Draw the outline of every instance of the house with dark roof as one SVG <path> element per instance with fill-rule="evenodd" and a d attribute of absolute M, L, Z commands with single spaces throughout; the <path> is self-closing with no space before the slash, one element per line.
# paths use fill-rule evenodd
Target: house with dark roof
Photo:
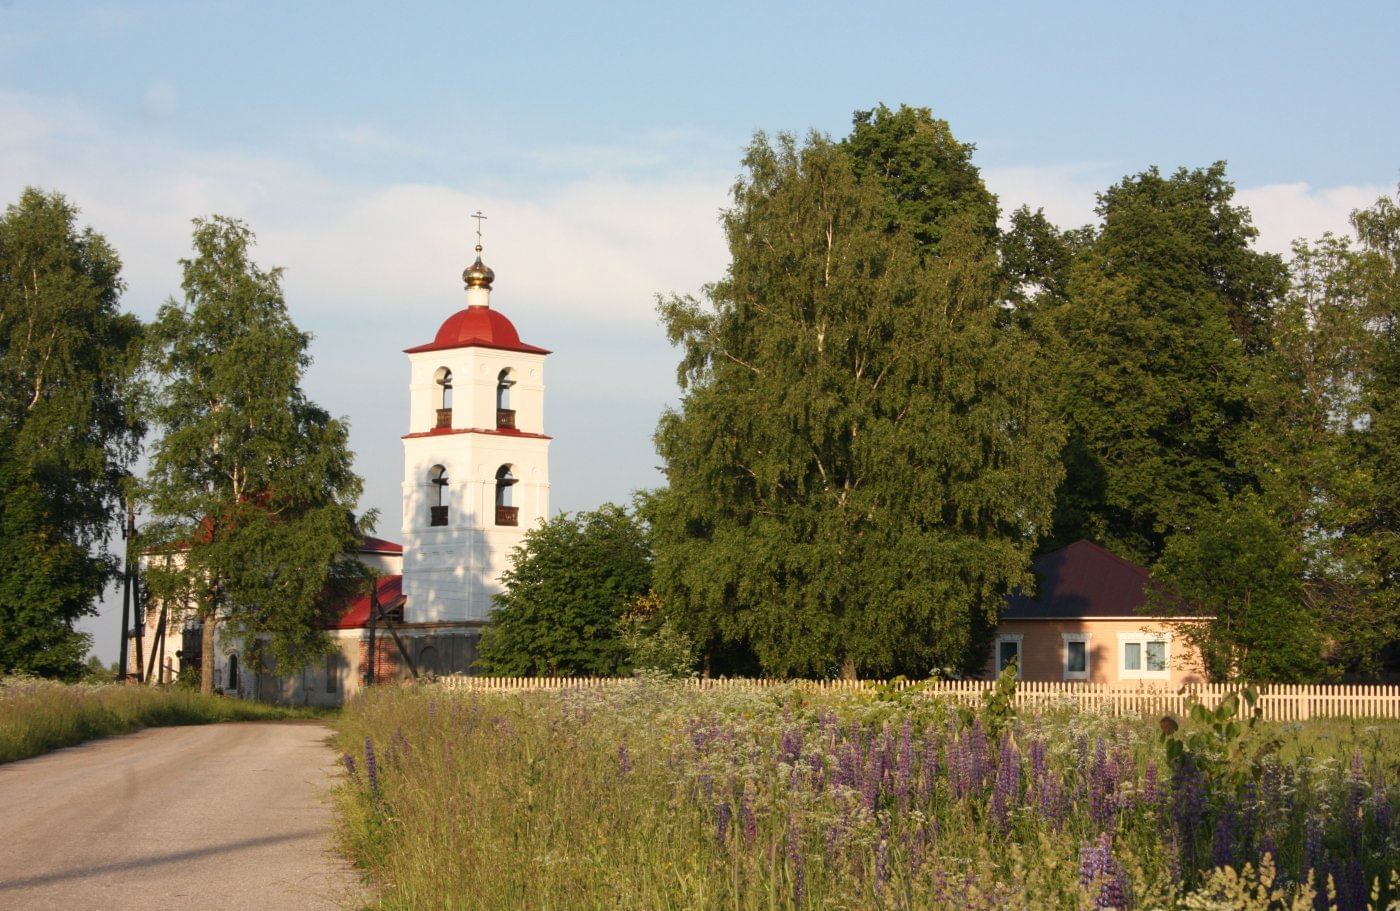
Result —
<path fill-rule="evenodd" d="M 1179 633 L 1181 623 L 1201 620 L 1170 609 L 1171 599 L 1158 599 L 1169 607 L 1147 613 L 1148 597 L 1156 585 L 1147 570 L 1085 539 L 1061 549 L 1034 559 L 1032 566 L 1036 579 L 1035 592 L 1017 591 L 1007 598 L 986 669 L 989 675 L 999 674 L 1009 662 L 1016 662 L 1020 678 L 1032 681 L 1067 681 L 1176 688 L 1186 684 L 1206 682 L 1200 656 Z"/>

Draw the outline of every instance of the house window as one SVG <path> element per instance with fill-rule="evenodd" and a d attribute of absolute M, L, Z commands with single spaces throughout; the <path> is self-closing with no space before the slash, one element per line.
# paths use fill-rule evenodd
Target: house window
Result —
<path fill-rule="evenodd" d="M 339 661 L 339 655 L 334 654 L 326 655 L 325 665 L 326 693 L 334 693 L 337 691 L 340 672 Z"/>
<path fill-rule="evenodd" d="M 1169 679 L 1170 635 L 1161 633 L 1119 633 L 1119 672 L 1122 679 L 1155 679 L 1164 680 Z"/>
<path fill-rule="evenodd" d="M 1016 677 L 1023 677 L 1022 647 L 1023 634 L 1003 634 L 998 636 L 996 648 L 996 671 L 998 675 L 1003 672 L 1008 665 L 1014 663 L 1016 667 Z"/>
<path fill-rule="evenodd" d="M 1090 633 L 1062 633 L 1064 680 L 1090 680 Z"/>
<path fill-rule="evenodd" d="M 448 505 L 446 488 L 449 482 L 445 466 L 437 465 L 430 470 L 429 479 L 434 488 L 434 492 L 430 504 L 430 526 L 448 526 Z"/>
<path fill-rule="evenodd" d="M 237 693 L 239 684 L 238 669 L 238 657 L 236 653 L 230 655 L 229 659 L 227 675 L 227 685 L 226 689 L 230 692 Z"/>

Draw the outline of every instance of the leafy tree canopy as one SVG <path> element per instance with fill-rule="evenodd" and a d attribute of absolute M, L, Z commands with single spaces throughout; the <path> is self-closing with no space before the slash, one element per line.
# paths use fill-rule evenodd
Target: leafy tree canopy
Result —
<path fill-rule="evenodd" d="M 308 400 L 299 385 L 308 363 L 308 337 L 291 322 L 281 291 L 281 269 L 262 270 L 249 258 L 254 236 L 242 222 L 219 216 L 194 221 L 194 258 L 182 260 L 184 301 L 167 301 L 151 329 L 151 361 L 161 384 L 152 412 L 164 433 L 154 448 L 144 494 L 156 518 L 146 529 L 146 545 L 169 558 L 154 557 L 148 570 L 153 593 L 190 608 L 203 622 L 204 643 L 201 687 L 212 689 L 214 627 L 224 622 L 236 636 L 256 639 L 282 669 L 296 668 L 328 646 L 323 628 L 348 590 L 363 575 L 352 555 L 359 530 L 350 518 L 362 485 L 352 469 L 347 426 Z"/>
<path fill-rule="evenodd" d="M 1239 679 L 1264 682 L 1292 682 L 1316 680 L 1323 671 L 1324 642 L 1317 612 L 1307 597 L 1303 581 L 1304 564 L 1300 543 L 1256 495 L 1246 494 L 1204 508 L 1193 524 L 1171 536 L 1153 573 L 1205 621 L 1179 625 L 1178 632 L 1201 651 L 1209 676 L 1216 681 Z M 1151 606 L 1160 613 L 1180 614 L 1179 602 L 1164 603 L 1159 599 Z"/>
<path fill-rule="evenodd" d="M 515 549 L 511 568 L 503 575 L 504 592 L 497 595 L 491 623 L 482 637 L 478 666 L 488 673 L 503 675 L 614 675 L 627 669 L 629 653 L 618 626 L 630 606 L 647 593 L 651 584 L 652 562 L 648 528 L 621 506 L 606 503 L 593 512 L 563 513 L 527 531 L 520 546 Z"/>
<path fill-rule="evenodd" d="M 698 642 L 749 644 L 771 674 L 926 672 L 978 663 L 1007 586 L 1025 581 L 1033 540 L 1048 523 L 1052 493 L 1058 481 L 1059 425 L 1047 414 L 1035 345 L 1000 318 L 1001 268 L 986 228 L 995 206 L 980 184 L 937 184 L 938 200 L 909 193 L 909 175 L 939 172 L 950 159 L 961 170 L 969 152 L 941 131 L 926 135 L 927 112 L 880 110 L 840 145 L 823 136 L 754 138 L 724 221 L 732 259 L 727 275 L 706 289 L 705 304 L 685 296 L 661 300 L 660 311 L 671 341 L 683 348 L 681 409 L 664 414 L 656 436 L 669 484 L 648 506 L 657 539 L 657 591 Z M 918 202 L 907 219 L 890 217 L 907 198 Z"/>
<path fill-rule="evenodd" d="M 1124 180 L 1101 195 L 1097 211 L 1102 221 L 1069 270 L 1066 302 L 1058 309 L 1057 326 L 1069 353 L 1059 382 L 1062 412 L 1071 428 L 1064 456 L 1066 476 L 1057 505 L 1050 548 L 1086 536 L 1130 557 L 1151 564 L 1160 553 L 1166 538 L 1200 509 L 1251 487 L 1253 480 L 1232 451 L 1249 417 L 1248 389 L 1255 364 L 1251 356 L 1266 348 L 1271 306 L 1285 284 L 1280 258 L 1251 249 L 1254 232 L 1246 210 L 1234 205 L 1223 162 L 1202 170 L 1180 170 L 1167 177 L 1154 168 Z"/>
<path fill-rule="evenodd" d="M 934 118 L 930 109 L 902 105 L 895 111 L 882 104 L 871 110 L 855 112 L 852 133 L 839 145 L 851 160 L 857 179 L 869 178 L 884 189 L 882 204 L 892 232 L 902 232 L 924 252 L 936 251 L 945 230 L 953 221 L 991 241 L 997 237 L 997 201 L 987 189 L 971 159 L 976 146 L 956 140 L 947 121 Z"/>
<path fill-rule="evenodd" d="M 72 679 L 81 672 L 89 638 L 72 627 L 81 616 L 95 613 L 94 603 L 116 570 L 116 559 L 104 550 L 128 472 L 144 432 L 135 405 L 141 331 L 138 319 L 119 310 L 120 260 L 106 240 L 90 228 L 77 228 L 78 211 L 60 195 L 29 188 L 0 220 L 0 567 L 0 675 L 17 671 Z"/>

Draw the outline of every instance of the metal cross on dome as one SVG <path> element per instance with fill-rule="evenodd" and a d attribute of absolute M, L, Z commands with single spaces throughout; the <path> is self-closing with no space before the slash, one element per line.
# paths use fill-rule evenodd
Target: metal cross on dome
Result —
<path fill-rule="evenodd" d="M 482 221 L 488 218 L 479 209 L 477 212 L 470 216 L 476 220 L 477 224 L 476 228 L 478 249 L 480 247 L 482 238 Z"/>

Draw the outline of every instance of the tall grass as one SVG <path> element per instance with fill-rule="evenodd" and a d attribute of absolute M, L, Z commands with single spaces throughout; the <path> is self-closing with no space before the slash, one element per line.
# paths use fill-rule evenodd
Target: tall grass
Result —
<path fill-rule="evenodd" d="M 1390 797 L 1400 789 L 1400 725 L 1350 729 L 1334 723 L 1317 737 L 1304 725 L 1270 729 L 1284 744 L 1251 757 L 1239 778 L 1169 765 L 1154 721 L 1132 721 L 1070 711 L 1010 719 L 907 693 L 803 693 L 794 689 L 707 692 L 643 681 L 609 690 L 501 694 L 379 688 L 349 704 L 338 725 L 349 780 L 339 793 L 342 843 L 380 882 L 384 909 L 820 909 L 1341 908 L 1386 907 L 1397 891 L 1390 871 L 1400 853 Z"/>
<path fill-rule="evenodd" d="M 159 688 L 113 684 L 65 684 L 29 678 L 0 678 L 0 763 L 19 760 L 99 737 L 131 732 L 151 726 L 201 724 L 226 721 L 265 720 L 307 716 L 306 712 L 217 696 L 206 696 L 182 687 Z"/>

